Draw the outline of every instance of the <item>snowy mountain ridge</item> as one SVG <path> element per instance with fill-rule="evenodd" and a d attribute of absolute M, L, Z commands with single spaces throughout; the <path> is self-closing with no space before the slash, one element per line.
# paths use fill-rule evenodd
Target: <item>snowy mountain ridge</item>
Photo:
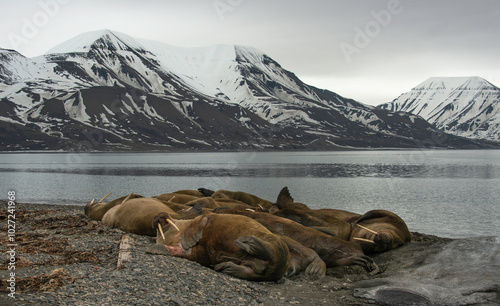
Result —
<path fill-rule="evenodd" d="M 431 78 L 416 86 L 410 91 L 403 94 L 393 101 L 379 106 L 379 108 L 394 111 L 405 111 L 422 117 L 444 131 L 465 137 L 485 139 L 500 141 L 500 89 L 482 78 L 476 77 L 440 77 Z"/>
<path fill-rule="evenodd" d="M 417 116 L 380 110 L 303 83 L 295 74 L 283 68 L 273 59 L 255 48 L 235 45 L 219 45 L 195 48 L 181 48 L 158 42 L 134 39 L 128 35 L 107 30 L 101 30 L 82 34 L 55 47 L 42 56 L 29 59 L 13 50 L 1 50 L 0 55 L 0 130 L 4 149 L 52 149 L 73 150 L 82 146 L 87 150 L 149 150 L 200 149 L 207 150 L 328 149 L 384 147 L 418 147 L 442 133 Z M 434 141 L 433 145 L 443 147 L 476 147 L 484 145 L 450 136 L 446 141 Z"/>

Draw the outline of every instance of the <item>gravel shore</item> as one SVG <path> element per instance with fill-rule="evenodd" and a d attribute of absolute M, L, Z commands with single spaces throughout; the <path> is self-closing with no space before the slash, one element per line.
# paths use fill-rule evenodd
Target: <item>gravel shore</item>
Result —
<path fill-rule="evenodd" d="M 371 276 L 363 268 L 355 266 L 328 269 L 326 278 L 311 281 L 302 274 L 275 282 L 252 282 L 236 279 L 184 259 L 150 254 L 145 251 L 153 242 L 151 237 L 129 234 L 117 229 L 107 227 L 86 217 L 81 206 L 65 206 L 34 204 L 17 204 L 15 214 L 15 299 L 8 296 L 10 272 L 8 266 L 12 253 L 8 245 L 7 225 L 8 211 L 1 209 L 0 223 L 3 230 L 0 235 L 2 256 L 0 298 L 0 305 L 22 305 L 26 304 L 47 305 L 240 305 L 286 305 L 290 304 L 313 305 L 339 305 L 392 304 L 397 302 L 398 297 L 392 298 L 390 292 L 380 298 L 367 297 L 360 293 L 364 281 L 376 281 L 388 276 L 408 273 L 423 263 L 427 257 L 443 249 L 452 240 L 414 233 L 414 241 L 400 248 L 372 257 L 383 271 L 380 275 Z M 116 269 L 122 235 L 127 235 L 132 238 L 130 253 L 131 257 L 121 269 Z M 416 295 L 406 300 L 427 305 L 427 300 Z M 1 207 L 7 207 L 6 202 L 0 202 Z"/>

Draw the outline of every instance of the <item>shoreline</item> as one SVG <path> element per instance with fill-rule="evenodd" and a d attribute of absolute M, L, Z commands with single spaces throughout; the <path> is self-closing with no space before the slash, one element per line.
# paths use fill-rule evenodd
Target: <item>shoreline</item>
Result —
<path fill-rule="evenodd" d="M 239 150 L 238 149 L 230 150 L 204 150 L 200 149 L 192 150 L 149 150 L 145 151 L 137 150 L 109 151 L 72 151 L 50 150 L 19 150 L 9 151 L 1 150 L 0 154 L 29 154 L 27 153 L 42 154 L 46 153 L 55 154 L 100 154 L 104 153 L 119 154 L 125 154 L 129 153 L 138 154 L 146 154 L 153 153 L 151 154 L 163 153 L 167 154 L 172 153 L 172 154 L 185 153 L 271 153 L 275 152 L 279 153 L 302 152 L 346 152 L 353 151 L 351 152 L 368 151 L 431 151 L 435 150 L 440 151 L 459 151 L 496 150 L 500 150 L 500 142 L 498 143 L 492 143 L 497 145 L 497 147 L 491 146 L 493 147 L 477 148 L 455 148 L 433 147 L 419 147 L 397 148 L 393 147 L 381 148 L 358 148 L 354 147 L 348 148 L 343 148 L 335 150 L 330 149 L 322 150 L 313 150 L 315 149 L 307 150 L 281 150 L 277 149 L 259 150 L 247 150 L 243 149 Z"/>
<path fill-rule="evenodd" d="M 207 304 L 230 305 L 288 305 L 292 304 L 341 305 L 353 304 L 360 305 L 379 305 L 412 301 L 425 304 L 436 302 L 419 292 L 416 288 L 373 290 L 373 286 L 388 282 L 393 278 L 403 277 L 425 265 L 427 260 L 444 250 L 456 240 L 413 232 L 414 240 L 397 249 L 371 256 L 382 270 L 381 274 L 371 276 L 363 268 L 356 266 L 330 268 L 323 279 L 311 280 L 301 274 L 275 282 L 252 282 L 233 278 L 193 262 L 180 258 L 149 254 L 145 251 L 153 242 L 151 237 L 128 234 L 120 230 L 104 226 L 99 222 L 88 219 L 83 212 L 83 206 L 67 205 L 17 203 L 16 208 L 16 270 L 16 303 L 46 305 L 52 304 L 73 305 L 104 304 L 123 305 L 136 304 L 169 305 L 194 305 Z M 8 273 L 5 264 L 8 260 L 6 246 L 2 244 L 2 258 L 0 300 L 4 306 L 14 301 L 5 292 Z M 124 268 L 116 269 L 121 239 L 125 234 L 131 238 L 131 259 L 124 264 Z M 2 212 L 0 220 L 3 229 L 7 228 L 6 213 Z M 8 238 L 4 230 L 0 235 L 2 242 Z M 498 288 L 485 295 L 499 294 Z M 0 205 L 6 205 L 6 201 L 1 201 Z"/>

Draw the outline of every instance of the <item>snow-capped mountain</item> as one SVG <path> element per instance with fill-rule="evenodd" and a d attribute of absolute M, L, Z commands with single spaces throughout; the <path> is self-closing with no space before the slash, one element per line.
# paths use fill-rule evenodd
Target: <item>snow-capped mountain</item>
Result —
<path fill-rule="evenodd" d="M 12 50 L 0 49 L 0 132 L 3 150 L 30 149 L 96 150 L 164 150 L 197 148 L 209 150 L 246 149 L 332 149 L 356 147 L 417 147 L 424 146 L 457 147 L 477 147 L 483 144 L 452 136 L 436 137 L 443 134 L 417 115 L 376 109 L 326 90 L 307 85 L 264 53 L 251 47 L 228 45 L 220 45 L 197 48 L 181 48 L 157 42 L 135 39 L 125 34 L 103 30 L 82 34 L 52 49 L 45 55 L 29 59 Z"/>
<path fill-rule="evenodd" d="M 465 137 L 500 141 L 500 89 L 482 78 L 478 77 L 436 77 L 429 79 L 415 87 L 409 92 L 403 94 L 393 101 L 379 106 L 379 108 L 395 111 L 403 111 L 421 116 L 437 127 L 449 133 Z"/>

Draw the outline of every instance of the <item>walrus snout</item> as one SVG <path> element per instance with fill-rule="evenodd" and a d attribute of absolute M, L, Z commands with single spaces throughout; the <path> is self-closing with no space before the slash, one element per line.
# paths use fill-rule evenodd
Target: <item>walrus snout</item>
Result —
<path fill-rule="evenodd" d="M 152 226 L 153 228 L 157 228 L 159 223 L 162 227 L 166 227 L 167 225 L 167 219 L 171 217 L 170 216 L 169 214 L 165 212 L 161 212 L 153 218 L 152 222 Z"/>
<path fill-rule="evenodd" d="M 163 237 L 164 230 L 162 230 L 166 228 L 170 225 L 176 229 L 179 233 L 180 230 L 177 225 L 173 222 L 171 217 L 168 213 L 164 212 L 161 212 L 153 218 L 152 225 L 153 228 L 159 228 Z"/>

